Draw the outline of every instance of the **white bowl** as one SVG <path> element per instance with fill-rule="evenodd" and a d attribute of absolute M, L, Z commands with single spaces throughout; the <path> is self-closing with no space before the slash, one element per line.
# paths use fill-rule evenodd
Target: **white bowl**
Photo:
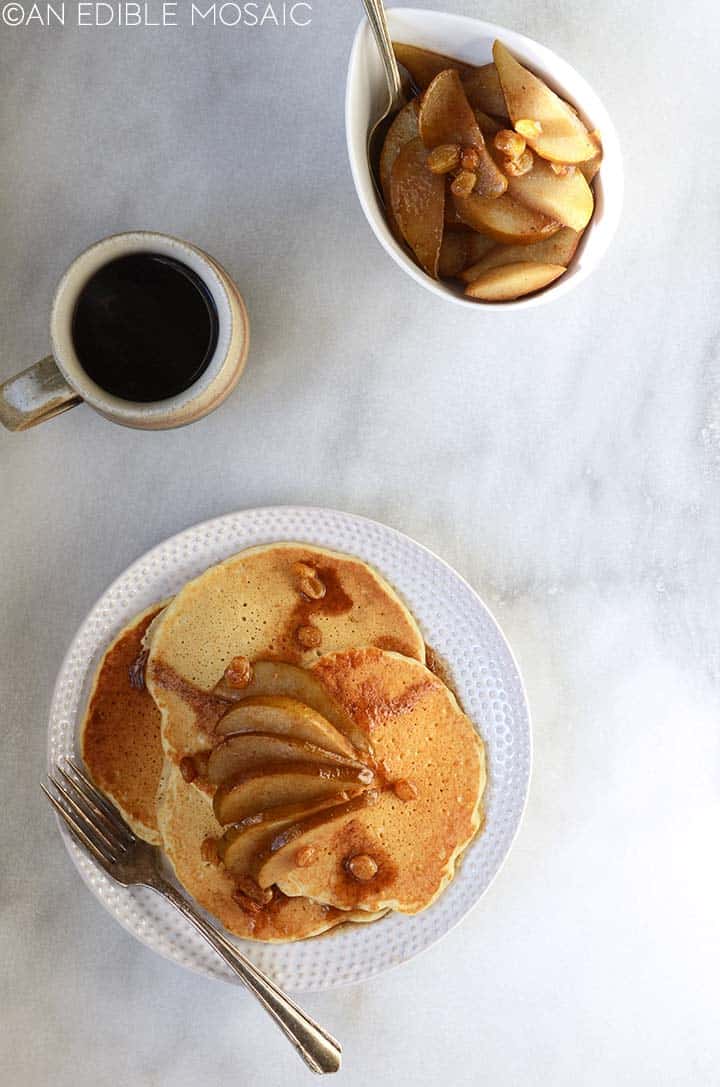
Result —
<path fill-rule="evenodd" d="M 388 11 L 389 28 L 392 39 L 447 54 L 478 66 L 492 61 L 492 42 L 499 37 L 515 55 L 576 108 L 589 129 L 598 129 L 602 138 L 604 155 L 602 167 L 594 182 L 595 212 L 568 271 L 556 282 L 538 294 L 512 302 L 482 303 L 464 298 L 459 287 L 436 281 L 422 271 L 395 240 L 385 220 L 384 209 L 376 194 L 367 161 L 366 148 L 368 130 L 386 102 L 385 80 L 379 54 L 367 21 L 362 22 L 356 34 L 349 62 L 346 92 L 346 136 L 353 179 L 363 211 L 378 240 L 398 265 L 422 286 L 442 298 L 464 306 L 485 310 L 491 308 L 514 309 L 534 307 L 561 297 L 587 277 L 601 261 L 617 228 L 623 200 L 623 170 L 618 136 L 604 105 L 586 81 L 565 61 L 543 45 L 503 27 L 470 18 L 428 10 L 393 8 Z"/>

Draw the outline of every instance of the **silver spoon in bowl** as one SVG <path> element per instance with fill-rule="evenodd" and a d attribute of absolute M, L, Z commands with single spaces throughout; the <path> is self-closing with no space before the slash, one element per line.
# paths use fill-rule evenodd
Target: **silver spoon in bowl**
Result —
<path fill-rule="evenodd" d="M 384 197 L 379 180 L 379 165 L 382 148 L 388 129 L 399 111 L 410 99 L 408 88 L 412 94 L 418 90 L 411 81 L 404 81 L 401 76 L 389 33 L 383 0 L 362 0 L 370 27 L 375 38 L 385 72 L 388 90 L 388 101 L 386 107 L 369 129 L 367 143 L 367 154 L 370 171 L 378 197 L 384 204 Z"/>

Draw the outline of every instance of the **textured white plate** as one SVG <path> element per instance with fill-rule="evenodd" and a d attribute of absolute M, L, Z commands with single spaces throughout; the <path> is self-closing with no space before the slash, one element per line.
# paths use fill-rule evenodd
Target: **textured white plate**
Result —
<path fill-rule="evenodd" d="M 326 935 L 299 943 L 266 945 L 238 940 L 244 952 L 281 985 L 293 991 L 315 991 L 358 982 L 403 962 L 428 947 L 455 925 L 485 892 L 506 857 L 520 823 L 528 789 L 531 763 L 531 736 L 528 709 L 520 676 L 508 645 L 492 616 L 472 588 L 439 558 L 401 533 L 375 522 L 340 512 L 303 507 L 279 507 L 241 511 L 198 525 L 167 540 L 130 566 L 101 597 L 75 636 L 57 679 L 50 713 L 48 751 L 49 765 L 75 750 L 77 732 L 95 668 L 109 640 L 136 612 L 178 591 L 185 582 L 218 561 L 249 546 L 280 540 L 297 540 L 351 553 L 375 566 L 399 592 L 417 618 L 427 642 L 448 662 L 459 698 L 487 743 L 489 766 L 486 829 L 467 851 L 456 878 L 430 909 L 414 917 L 392 914 L 372 925 L 347 925 Z M 208 976 L 234 980 L 203 941 L 166 902 L 146 889 L 125 889 L 114 884 L 61 830 L 68 850 L 82 878 L 103 905 L 133 935 L 163 956 Z"/>

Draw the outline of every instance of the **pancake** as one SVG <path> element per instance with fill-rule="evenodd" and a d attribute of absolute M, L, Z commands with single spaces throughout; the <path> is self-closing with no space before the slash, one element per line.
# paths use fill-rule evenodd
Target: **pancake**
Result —
<path fill-rule="evenodd" d="M 375 760 L 388 781 L 376 802 L 358 811 L 347 811 L 334 817 L 332 808 L 315 814 L 279 834 L 255 872 L 262 888 L 276 884 L 287 896 L 300 895 L 342 909 L 395 910 L 413 914 L 429 906 L 453 876 L 457 859 L 481 825 L 481 799 L 486 783 L 484 748 L 481 740 L 449 689 L 419 661 L 372 647 L 327 655 L 312 670 L 368 736 Z M 352 859 L 362 857 L 358 870 L 363 878 L 352 875 Z"/>
<path fill-rule="evenodd" d="M 157 817 L 164 848 L 179 881 L 198 903 L 221 922 L 228 931 L 239 937 L 269 942 L 295 941 L 316 935 L 347 921 L 366 920 L 368 915 L 359 916 L 355 911 L 345 912 L 298 897 L 290 898 L 275 890 L 271 903 L 257 909 L 241 907 L 233 898 L 240 872 L 230 875 L 224 868 L 202 858 L 202 843 L 208 837 L 219 838 L 224 831 L 214 817 L 210 798 L 184 781 L 177 767 L 167 762 L 157 802 Z"/>
<path fill-rule="evenodd" d="M 160 714 L 147 690 L 131 683 L 130 670 L 138 659 L 147 629 L 165 605 L 155 604 L 132 619 L 109 646 L 97 670 L 81 730 L 80 745 L 83 759 L 93 781 L 113 800 L 136 835 L 153 844 L 160 844 L 155 811 L 156 795 L 163 764 L 163 754 L 160 735 Z"/>
<path fill-rule="evenodd" d="M 424 641 L 415 620 L 392 588 L 370 566 L 356 558 L 299 543 L 280 543 L 251 548 L 215 566 L 183 588 L 149 631 L 149 655 L 145 681 L 162 715 L 162 741 L 166 756 L 174 761 L 207 747 L 219 718 L 228 710 L 228 703 L 213 690 L 235 656 L 310 666 L 326 653 L 361 645 L 376 646 L 425 661 Z"/>

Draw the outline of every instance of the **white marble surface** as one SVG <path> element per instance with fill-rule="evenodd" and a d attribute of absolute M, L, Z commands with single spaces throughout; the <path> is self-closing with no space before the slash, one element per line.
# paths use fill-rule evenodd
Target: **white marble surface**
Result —
<path fill-rule="evenodd" d="M 0 434 L 2 603 L 3 817 L 0 821 L 0 1080 L 26 1087 L 309 1083 L 295 1057 L 245 995 L 184 973 L 136 944 L 99 908 L 72 871 L 36 785 L 44 767 L 45 721 L 53 680 L 71 634 L 106 584 L 143 550 L 186 525 L 233 508 L 284 502 L 331 505 L 385 520 L 428 544 L 467 576 L 493 607 L 520 658 L 534 713 L 537 764 L 524 828 L 501 876 L 467 921 L 423 957 L 365 986 L 306 999 L 306 1003 L 346 1044 L 341 1084 L 660 1085 L 718 1082 L 717 976 L 720 971 L 720 793 L 718 584 L 720 454 L 718 141 L 711 93 L 719 21 L 711 0 L 665 3 L 452 2 L 451 9 L 513 25 L 565 54 L 606 99 L 625 144 L 628 195 L 620 235 L 601 269 L 567 300 L 521 317 L 459 313 L 419 289 L 380 251 L 356 203 L 346 162 L 342 118 L 344 69 L 360 5 L 317 0 L 311 30 L 0 28 L 0 251 L 1 377 L 46 353 L 46 314 L 55 282 L 73 254 L 102 234 L 142 225 L 195 239 L 227 265 L 245 291 L 253 326 L 251 358 L 242 386 L 217 414 L 185 431 L 149 435 L 114 428 L 83 408 L 25 435 Z"/>

